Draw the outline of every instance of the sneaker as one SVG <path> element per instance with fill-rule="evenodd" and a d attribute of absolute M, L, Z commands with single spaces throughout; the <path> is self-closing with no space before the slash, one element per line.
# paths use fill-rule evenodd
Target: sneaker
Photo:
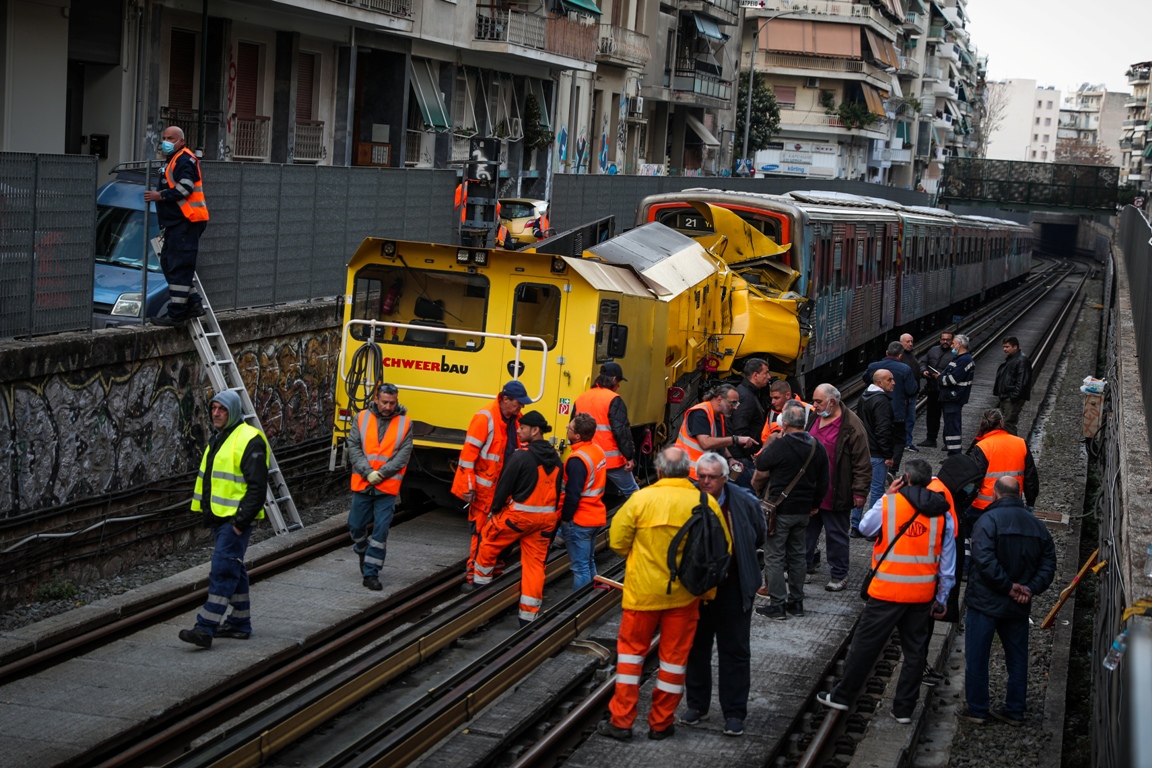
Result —
<path fill-rule="evenodd" d="M 905 451 L 909 451 L 914 453 L 918 453 L 920 449 L 914 445 L 910 444 L 905 447 Z"/>
<path fill-rule="evenodd" d="M 596 731 L 600 734 L 607 737 L 623 741 L 630 740 L 633 734 L 631 729 L 621 728 L 615 726 L 611 724 L 610 720 L 603 720 L 598 723 Z"/>
<path fill-rule="evenodd" d="M 776 620 L 787 620 L 788 616 L 785 605 L 781 604 L 776 605 L 760 606 L 755 609 L 757 613 L 768 618 Z"/>
<path fill-rule="evenodd" d="M 956 714 L 959 719 L 971 723 L 979 725 L 983 725 L 987 723 L 987 717 L 973 714 L 968 710 L 967 706 L 961 706 L 956 709 Z"/>
<path fill-rule="evenodd" d="M 250 638 L 250 632 L 246 632 L 229 626 L 225 626 L 215 631 L 215 638 L 228 638 L 233 639 L 246 640 Z"/>
<path fill-rule="evenodd" d="M 367 576 L 363 578 L 363 586 L 373 591 L 379 591 L 383 590 L 382 584 L 377 576 Z"/>
<path fill-rule="evenodd" d="M 796 617 L 803 617 L 806 615 L 804 609 L 803 600 L 792 600 L 785 603 L 786 612 L 791 616 Z"/>
<path fill-rule="evenodd" d="M 766 586 L 758 589 L 755 596 L 765 599 L 769 599 L 770 597 L 769 592 Z"/>
<path fill-rule="evenodd" d="M 731 717 L 726 719 L 723 735 L 737 737 L 742 736 L 744 732 L 743 723 L 739 718 Z"/>
<path fill-rule="evenodd" d="M 663 740 L 675 735 L 675 727 L 673 723 L 663 730 L 649 730 L 648 735 L 648 739 L 653 740 Z"/>
<path fill-rule="evenodd" d="M 213 636 L 198 628 L 194 628 L 190 630 L 181 630 L 178 635 L 180 640 L 197 646 L 203 649 L 210 649 L 213 640 Z"/>
<path fill-rule="evenodd" d="M 909 724 L 913 721 L 910 715 L 902 715 L 898 714 L 893 710 L 889 710 L 890 716 L 897 722 L 901 724 Z"/>
<path fill-rule="evenodd" d="M 945 676 L 929 666 L 926 667 L 922 675 L 922 684 L 930 687 L 934 687 L 944 682 Z"/>
<path fill-rule="evenodd" d="M 833 700 L 831 692 L 826 692 L 822 691 L 817 693 L 816 699 L 821 705 L 842 711 L 846 711 L 850 708 L 848 704 Z"/>
<path fill-rule="evenodd" d="M 936 440 L 931 438 L 926 439 L 918 444 L 921 447 L 936 448 Z"/>
<path fill-rule="evenodd" d="M 845 590 L 848 584 L 848 580 L 846 577 L 840 580 L 832 579 L 825 586 L 825 590 L 831 592 L 839 592 Z"/>
<path fill-rule="evenodd" d="M 1014 727 L 1021 727 L 1024 723 L 1024 719 L 1020 718 L 1018 719 L 1007 714 L 1002 710 L 990 710 L 989 715 L 998 721 Z"/>
<path fill-rule="evenodd" d="M 694 726 L 708 719 L 708 714 L 697 709 L 689 707 L 677 721 L 681 724 L 689 726 Z"/>

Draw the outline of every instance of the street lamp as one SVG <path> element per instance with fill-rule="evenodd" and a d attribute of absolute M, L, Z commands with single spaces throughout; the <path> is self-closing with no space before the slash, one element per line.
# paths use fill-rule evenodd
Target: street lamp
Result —
<path fill-rule="evenodd" d="M 756 46 L 756 40 L 768 22 L 789 14 L 797 13 L 801 9 L 790 9 L 770 16 L 761 18 L 758 22 L 753 37 L 753 44 L 750 52 L 749 75 L 748 91 L 746 101 L 745 126 L 742 157 L 748 159 L 750 130 L 751 106 L 754 88 L 754 62 Z M 750 176 L 755 176 L 754 164 L 750 171 Z"/>

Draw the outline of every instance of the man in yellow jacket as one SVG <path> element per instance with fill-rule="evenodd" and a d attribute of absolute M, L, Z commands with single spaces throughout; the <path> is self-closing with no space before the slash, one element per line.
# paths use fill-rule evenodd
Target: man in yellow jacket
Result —
<path fill-rule="evenodd" d="M 667 555 L 672 540 L 700 503 L 702 493 L 689 481 L 690 457 L 682 448 L 665 448 L 655 460 L 659 481 L 633 494 L 614 516 L 610 529 L 610 547 L 627 560 L 618 643 L 616 691 L 609 706 L 610 718 L 598 724 L 599 734 L 622 740 L 630 739 L 636 717 L 642 667 L 653 635 L 660 631 L 659 655 L 660 663 L 649 715 L 649 738 L 659 740 L 673 735 L 675 712 L 683 695 L 687 660 L 693 643 L 700 601 L 714 598 L 715 589 L 701 596 L 692 595 L 678 580 L 670 585 Z M 704 494 L 710 509 L 720 520 L 731 550 L 730 528 L 716 500 Z"/>

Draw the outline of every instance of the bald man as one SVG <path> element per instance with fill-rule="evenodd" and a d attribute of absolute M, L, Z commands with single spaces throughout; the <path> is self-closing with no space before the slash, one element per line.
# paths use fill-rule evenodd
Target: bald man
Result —
<path fill-rule="evenodd" d="M 871 469 L 871 479 L 869 499 L 864 506 L 869 507 L 885 492 L 887 472 L 893 465 L 893 408 L 891 402 L 892 393 L 895 388 L 895 378 L 891 371 L 881 368 L 874 372 L 873 381 L 862 395 L 857 405 L 857 413 L 864 425 L 868 441 Z M 863 508 L 853 508 L 850 533 L 851 538 L 860 538 L 859 525 L 863 512 Z"/>

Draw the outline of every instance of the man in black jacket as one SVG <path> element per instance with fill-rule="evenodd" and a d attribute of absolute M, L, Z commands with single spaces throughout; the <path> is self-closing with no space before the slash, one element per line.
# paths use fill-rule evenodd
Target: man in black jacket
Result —
<path fill-rule="evenodd" d="M 1031 361 L 1021 352 L 1018 339 L 1012 335 L 1001 340 L 1006 359 L 998 368 L 994 384 L 993 394 L 999 398 L 998 408 L 1003 413 L 1005 430 L 1017 436 L 1017 423 L 1024 404 L 1029 400 L 1032 381 Z"/>
<path fill-rule="evenodd" d="M 938 380 L 940 373 L 950 360 L 953 338 L 952 332 L 941 332 L 939 344 L 929 349 L 920 363 L 920 374 L 926 382 L 925 393 L 927 402 L 926 413 L 926 439 L 919 446 L 935 448 L 940 426 L 942 411 L 938 396 L 939 389 Z"/>
<path fill-rule="evenodd" d="M 994 485 L 994 501 L 976 523 L 973 532 L 969 581 L 965 597 L 967 606 L 965 640 L 966 669 L 965 674 L 966 706 L 957 712 L 961 718 L 973 722 L 984 722 L 989 715 L 1012 725 L 1023 724 L 1027 689 L 1029 616 L 1032 598 L 1046 590 L 1053 580 L 1057 563 L 1053 541 L 1046 527 L 1029 512 L 1020 498 L 1020 489 L 1015 477 L 1000 477 Z M 1008 676 L 1004 709 L 990 710 L 988 679 L 989 656 L 994 634 L 998 634 L 1003 645 Z"/>
<path fill-rule="evenodd" d="M 765 521 L 758 500 L 747 491 L 727 482 L 729 467 L 723 456 L 708 451 L 697 461 L 698 487 L 716 500 L 726 517 L 732 537 L 732 560 L 726 577 L 718 587 L 714 599 L 701 605 L 693 643 L 687 662 L 686 685 L 687 710 L 679 719 L 684 725 L 695 725 L 706 718 L 711 698 L 711 659 L 714 639 L 717 650 L 719 678 L 719 701 L 725 721 L 723 735 L 737 737 L 743 735 L 743 722 L 747 716 L 747 703 L 750 687 L 750 640 L 751 612 L 761 576 L 756 556 L 756 550 L 764 545 L 766 534 Z"/>
<path fill-rule="evenodd" d="M 209 576 L 208 599 L 199 612 L 193 630 L 180 630 L 178 639 L 204 649 L 210 648 L 214 638 L 248 639 L 252 630 L 250 617 L 249 580 L 244 561 L 254 522 L 264 517 L 263 507 L 266 500 L 270 451 L 266 437 L 256 428 L 244 422 L 240 396 L 229 389 L 215 396 L 210 404 L 210 417 L 216 432 L 206 446 L 196 483 L 191 510 L 204 513 L 204 524 L 213 529 L 214 545 Z M 231 613 L 225 618 L 230 605 Z"/>
<path fill-rule="evenodd" d="M 895 386 L 894 376 L 889 370 L 881 368 L 876 370 L 873 376 L 873 382 L 862 395 L 857 405 L 857 413 L 864 424 L 868 439 L 872 472 L 869 499 L 864 507 L 870 507 L 885 491 L 887 471 L 893 466 L 893 410 L 890 398 Z M 850 535 L 854 538 L 860 538 L 858 527 L 864 508 L 855 508 L 852 514 L 852 524 Z"/>
<path fill-rule="evenodd" d="M 731 434 L 749 437 L 756 441 L 760 440 L 766 419 L 766 412 L 762 396 L 764 389 L 771 381 L 770 369 L 767 362 L 759 358 L 751 358 L 744 363 L 743 373 L 744 379 L 737 387 L 739 395 L 739 404 L 729 418 L 729 430 Z M 742 487 L 750 488 L 755 448 L 747 448 L 735 443 L 730 449 L 731 456 L 744 465 L 744 471 L 731 478 Z"/>
<path fill-rule="evenodd" d="M 922 382 L 920 363 L 914 353 L 914 337 L 910 334 L 906 333 L 901 335 L 899 340 L 902 347 L 902 351 L 899 358 L 901 362 L 908 366 L 916 380 L 917 386 L 916 393 L 912 396 L 906 416 L 905 429 L 905 449 L 912 452 L 918 452 L 918 448 L 914 445 L 913 437 L 916 418 L 916 405 Z"/>
<path fill-rule="evenodd" d="M 806 570 L 806 532 L 809 519 L 827 493 L 830 481 L 828 457 L 823 445 L 805 431 L 807 412 L 799 403 L 787 403 L 781 414 L 783 435 L 769 444 L 757 457 L 753 486 L 759 492 L 768 484 L 767 498 L 778 503 L 775 535 L 768 538 L 765 550 L 765 579 L 767 583 L 766 595 L 771 603 L 766 607 L 757 608 L 757 612 L 772 619 L 786 620 L 790 614 L 799 617 L 804 615 L 804 585 Z M 786 499 L 780 500 L 785 489 L 797 476 L 807 461 L 807 465 Z"/>
<path fill-rule="evenodd" d="M 894 473 L 899 470 L 907 440 L 907 421 L 909 411 L 914 411 L 919 388 L 919 376 L 899 359 L 904 351 L 901 342 L 895 341 L 888 345 L 886 358 L 870 364 L 862 378 L 863 383 L 867 385 L 871 384 L 876 371 L 884 368 L 892 373 L 895 384 L 890 396 L 893 410 L 892 434 L 893 438 L 892 469 Z"/>

